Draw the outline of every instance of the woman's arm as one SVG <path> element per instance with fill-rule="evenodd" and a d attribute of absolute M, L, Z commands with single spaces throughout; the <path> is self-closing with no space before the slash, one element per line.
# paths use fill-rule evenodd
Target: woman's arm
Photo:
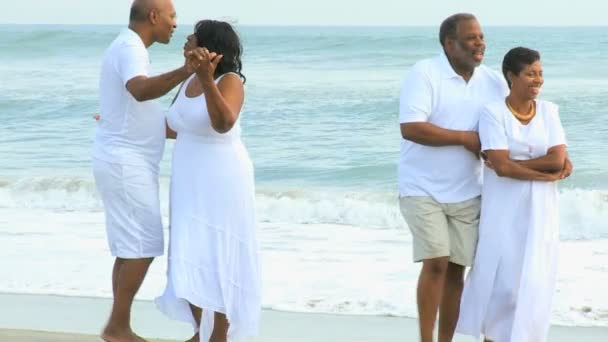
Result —
<path fill-rule="evenodd" d="M 244 89 L 240 78 L 235 74 L 228 74 L 221 79 L 217 84 L 213 81 L 201 82 L 204 90 L 207 107 L 212 126 L 218 133 L 225 133 L 231 130 L 238 119 L 244 99 Z"/>
<path fill-rule="evenodd" d="M 557 145 L 559 146 L 554 146 L 549 149 L 546 155 L 538 158 L 527 160 L 517 160 L 516 162 L 522 166 L 536 171 L 545 172 L 555 172 L 563 170 L 566 162 L 567 157 L 566 146 L 564 145 Z"/>
<path fill-rule="evenodd" d="M 227 74 L 216 84 L 214 77 L 215 71 L 223 56 L 209 51 L 205 48 L 197 48 L 192 51 L 188 64 L 192 66 L 202 86 L 205 97 L 206 104 L 212 127 L 219 133 L 226 133 L 232 128 L 238 119 L 244 99 L 244 88 L 239 76 L 234 74 Z"/>
<path fill-rule="evenodd" d="M 570 176 L 573 170 L 573 165 L 568 155 L 567 150 L 566 152 L 566 157 L 564 166 L 561 172 L 562 172 L 562 178 L 566 178 Z"/>
<path fill-rule="evenodd" d="M 561 169 L 556 172 L 542 172 L 531 169 L 519 164 L 519 163 L 510 159 L 508 150 L 486 150 L 485 153 L 494 170 L 498 176 L 511 178 L 521 180 L 548 181 L 556 181 L 562 179 L 562 174 Z"/>

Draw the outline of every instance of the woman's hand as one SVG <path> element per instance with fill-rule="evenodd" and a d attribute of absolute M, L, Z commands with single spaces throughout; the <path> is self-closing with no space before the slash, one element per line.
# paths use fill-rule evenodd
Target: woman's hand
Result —
<path fill-rule="evenodd" d="M 198 77 L 202 84 L 213 82 L 214 78 L 215 72 L 219 63 L 223 57 L 223 55 L 219 55 L 214 52 L 210 52 L 205 48 L 199 47 L 188 52 L 188 67 L 195 71 Z"/>
<path fill-rule="evenodd" d="M 573 165 L 568 157 L 566 157 L 563 169 L 560 171 L 562 176 L 562 179 L 564 179 L 570 176 L 573 170 Z"/>
<path fill-rule="evenodd" d="M 549 176 L 549 180 L 547 181 L 560 181 L 564 179 L 563 173 L 562 171 L 559 171 L 555 172 L 550 172 L 546 174 Z"/>

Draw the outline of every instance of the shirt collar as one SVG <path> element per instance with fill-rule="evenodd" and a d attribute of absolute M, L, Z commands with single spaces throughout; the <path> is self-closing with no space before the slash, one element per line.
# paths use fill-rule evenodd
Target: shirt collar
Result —
<path fill-rule="evenodd" d="M 462 76 L 456 73 L 454 69 L 452 67 L 447 57 L 443 51 L 440 53 L 439 60 L 440 67 L 441 73 L 443 78 L 448 79 L 454 78 L 458 78 L 462 79 Z M 475 75 L 478 71 L 479 66 L 475 67 L 471 80 L 475 77 Z"/>
<path fill-rule="evenodd" d="M 452 78 L 463 78 L 455 72 L 450 63 L 447 57 L 443 51 L 442 51 L 439 56 L 439 60 L 440 68 L 442 75 L 443 78 L 451 79 Z"/>
<path fill-rule="evenodd" d="M 127 27 L 122 30 L 122 34 L 127 36 L 131 39 L 139 41 L 145 48 L 145 44 L 143 42 L 142 38 L 134 31 L 131 28 Z"/>

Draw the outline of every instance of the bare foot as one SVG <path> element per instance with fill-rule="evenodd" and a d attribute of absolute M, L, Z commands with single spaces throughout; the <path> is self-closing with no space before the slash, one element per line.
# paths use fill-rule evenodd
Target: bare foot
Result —
<path fill-rule="evenodd" d="M 199 333 L 196 333 L 193 337 L 186 341 L 184 342 L 200 342 Z"/>
<path fill-rule="evenodd" d="M 137 342 L 148 342 L 147 340 L 136 334 L 134 334 L 137 340 Z"/>
<path fill-rule="evenodd" d="M 110 329 L 106 328 L 102 333 L 100 337 L 106 342 L 148 342 L 144 339 L 131 331 L 124 331 L 120 332 L 115 330 L 114 331 Z"/>

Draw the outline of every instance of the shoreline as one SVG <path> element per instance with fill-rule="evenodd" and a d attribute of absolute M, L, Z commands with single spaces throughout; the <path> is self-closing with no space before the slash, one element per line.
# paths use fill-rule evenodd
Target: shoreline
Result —
<path fill-rule="evenodd" d="M 305 311 L 292 311 L 280 309 L 268 308 L 262 308 L 262 312 L 272 312 L 280 314 L 307 315 L 316 315 L 342 317 L 370 317 L 391 319 L 412 320 L 417 320 L 417 317 L 406 316 L 390 314 L 379 314 L 351 313 L 340 313 Z M 49 293 L 23 293 L 7 291 L 0 291 L 0 301 L 5 297 L 47 297 L 59 301 L 63 299 L 70 300 L 77 299 L 93 301 L 110 301 L 111 297 L 81 295 L 69 295 Z M 604 329 L 608 330 L 608 316 L 606 316 L 606 322 L 607 326 L 595 325 L 579 325 L 551 324 L 551 327 L 563 329 Z M 138 299 L 136 298 L 134 302 L 145 306 L 150 305 L 156 310 L 154 304 L 154 300 L 150 299 Z M 2 328 L 1 321 L 2 310 L 0 308 L 0 329 Z"/>
<path fill-rule="evenodd" d="M 0 309 L 0 340 L 7 342 L 99 341 L 98 335 L 111 307 L 111 299 L 87 297 L 71 297 L 56 295 L 36 295 L 0 293 L 0 300 L 3 304 Z M 401 317 L 288 312 L 263 309 L 259 336 L 254 340 L 264 342 L 292 342 L 317 341 L 321 342 L 352 341 L 393 341 L 414 340 L 418 337 L 417 319 Z M 157 310 L 152 302 L 136 300 L 133 307 L 133 328 L 139 334 L 148 338 L 153 342 L 183 341 L 191 336 L 192 329 L 189 324 L 169 320 Z M 569 342 L 575 340 L 590 342 L 608 341 L 608 328 L 600 327 L 580 327 L 552 326 L 548 342 Z M 459 335 L 454 338 L 454 342 L 475 341 L 472 337 Z"/>

